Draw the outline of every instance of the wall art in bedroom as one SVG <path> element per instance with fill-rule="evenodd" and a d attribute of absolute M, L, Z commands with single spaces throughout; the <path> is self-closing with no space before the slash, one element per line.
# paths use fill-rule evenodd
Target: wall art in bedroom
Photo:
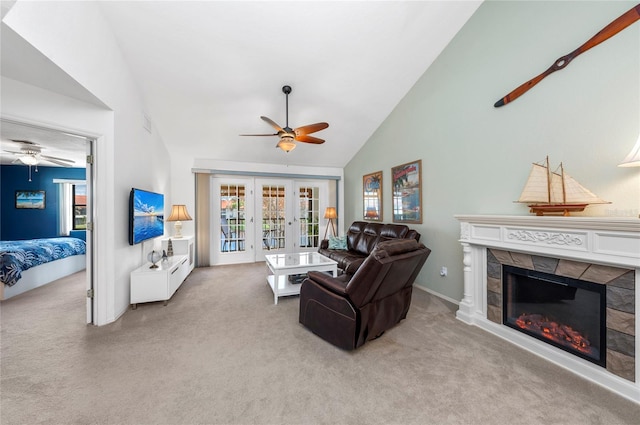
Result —
<path fill-rule="evenodd" d="M 15 198 L 15 207 L 18 209 L 45 209 L 45 203 L 46 195 L 44 190 L 17 190 Z"/>

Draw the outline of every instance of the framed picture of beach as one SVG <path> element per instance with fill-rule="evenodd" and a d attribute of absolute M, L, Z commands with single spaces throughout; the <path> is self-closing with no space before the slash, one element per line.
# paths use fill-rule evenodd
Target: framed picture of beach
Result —
<path fill-rule="evenodd" d="M 363 176 L 363 216 L 364 220 L 375 221 L 382 221 L 382 170 Z"/>
<path fill-rule="evenodd" d="M 422 223 L 421 192 L 421 159 L 391 168 L 392 175 L 393 207 L 393 222 L 400 223 Z"/>
<path fill-rule="evenodd" d="M 16 190 L 15 203 L 15 209 L 45 209 L 45 203 L 46 195 L 44 190 Z"/>

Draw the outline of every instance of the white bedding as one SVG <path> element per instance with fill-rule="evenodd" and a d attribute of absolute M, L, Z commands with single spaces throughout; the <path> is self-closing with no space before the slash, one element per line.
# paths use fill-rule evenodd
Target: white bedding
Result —
<path fill-rule="evenodd" d="M 86 268 L 86 255 L 75 255 L 69 257 L 36 266 L 22 272 L 22 277 L 15 285 L 10 287 L 4 284 L 1 284 L 0 300 L 5 300 L 25 292 L 44 285 L 84 269 Z"/>

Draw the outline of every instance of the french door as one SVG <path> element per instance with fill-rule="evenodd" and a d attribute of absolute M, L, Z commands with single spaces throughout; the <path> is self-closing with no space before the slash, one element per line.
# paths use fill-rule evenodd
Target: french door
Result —
<path fill-rule="evenodd" d="M 328 191 L 328 182 L 322 180 L 296 181 L 288 179 L 238 178 L 213 178 L 212 215 L 212 253 L 211 264 L 227 264 L 245 262 L 264 261 L 264 256 L 269 254 L 318 250 L 320 236 L 326 227 L 322 214 L 327 205 Z"/>
<path fill-rule="evenodd" d="M 213 192 L 211 209 L 212 215 L 211 238 L 212 244 L 210 264 L 232 264 L 254 261 L 255 254 L 253 247 L 254 234 L 253 179 L 247 178 L 213 178 L 211 187 Z"/>

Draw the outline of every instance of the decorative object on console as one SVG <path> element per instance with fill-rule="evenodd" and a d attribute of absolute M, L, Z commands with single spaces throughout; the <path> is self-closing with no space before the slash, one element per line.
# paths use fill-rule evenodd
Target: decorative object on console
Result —
<path fill-rule="evenodd" d="M 558 167 L 560 171 L 551 171 L 549 167 L 549 160 L 547 156 L 544 164 L 533 163 L 529 177 L 519 198 L 516 202 L 529 204 L 530 212 L 534 213 L 539 216 L 546 214 L 561 214 L 568 217 L 571 212 L 583 211 L 589 204 L 602 204 L 611 203 L 601 199 L 564 172 L 562 162 Z"/>
<path fill-rule="evenodd" d="M 382 221 L 382 170 L 363 176 L 363 189 L 364 219 L 372 221 Z"/>
<path fill-rule="evenodd" d="M 548 75 L 558 70 L 564 69 L 574 58 L 608 39 L 640 19 L 640 3 L 613 21 L 585 43 L 572 52 L 556 60 L 551 67 L 539 75 L 521 85 L 495 103 L 493 107 L 500 107 L 516 99 L 538 83 Z"/>
<path fill-rule="evenodd" d="M 152 263 L 152 265 L 148 268 L 155 269 L 153 268 L 158 268 L 158 265 L 156 263 L 162 259 L 162 255 L 158 252 L 154 250 L 152 250 L 148 255 L 147 257 L 148 261 Z"/>
<path fill-rule="evenodd" d="M 174 225 L 175 234 L 174 235 L 175 238 L 182 238 L 181 230 L 182 228 L 182 221 L 188 221 L 193 220 L 187 211 L 186 205 L 173 205 L 170 216 L 166 221 L 171 221 L 175 222 Z"/>
<path fill-rule="evenodd" d="M 171 238 L 169 238 L 167 244 L 167 255 L 168 257 L 172 257 L 174 255 L 173 248 L 173 244 L 171 240 Z"/>
<path fill-rule="evenodd" d="M 330 225 L 331 227 L 333 236 L 336 236 L 336 232 L 334 223 L 333 222 L 334 219 L 337 219 L 337 213 L 335 207 L 327 207 L 325 211 L 324 218 L 329 220 L 329 222 L 325 231 L 324 239 L 326 239 L 327 233 Z"/>
<path fill-rule="evenodd" d="M 164 262 L 168 261 L 168 256 L 166 251 L 164 250 L 163 249 L 162 256 L 162 261 Z"/>
<path fill-rule="evenodd" d="M 44 190 L 37 190 L 33 191 L 25 190 L 17 190 L 15 193 L 15 209 L 45 209 L 45 204 L 46 194 Z"/>
<path fill-rule="evenodd" d="M 295 141 L 316 144 L 321 144 L 325 142 L 324 140 L 308 135 L 327 128 L 330 124 L 322 122 L 304 126 L 293 129 L 288 126 L 288 96 L 292 90 L 291 86 L 286 85 L 281 88 L 286 97 L 286 126 L 282 128 L 272 120 L 264 116 L 259 117 L 273 127 L 278 132 L 274 134 L 243 134 L 240 136 L 279 136 L 280 139 L 276 147 L 288 153 L 296 147 Z"/>
<path fill-rule="evenodd" d="M 393 222 L 400 223 L 422 223 L 422 215 L 421 202 L 422 198 L 421 191 L 421 160 L 411 162 L 391 168 L 392 178 L 393 202 Z"/>

